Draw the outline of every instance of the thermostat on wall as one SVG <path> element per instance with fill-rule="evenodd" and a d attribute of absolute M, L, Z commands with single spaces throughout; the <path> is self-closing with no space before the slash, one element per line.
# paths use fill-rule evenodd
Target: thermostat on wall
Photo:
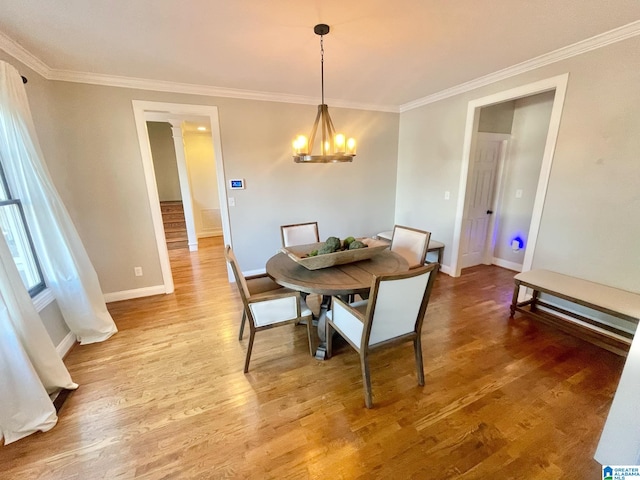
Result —
<path fill-rule="evenodd" d="M 230 179 L 229 182 L 229 188 L 232 189 L 245 189 L 245 184 L 244 179 Z"/>

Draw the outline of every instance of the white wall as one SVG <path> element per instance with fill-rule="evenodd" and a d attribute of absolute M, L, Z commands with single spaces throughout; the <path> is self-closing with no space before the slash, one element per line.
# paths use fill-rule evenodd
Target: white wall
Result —
<path fill-rule="evenodd" d="M 297 165 L 291 161 L 289 149 L 292 136 L 308 129 L 315 115 L 315 106 L 186 95 L 47 81 L 13 61 L 30 79 L 27 90 L 46 160 L 55 182 L 95 266 L 105 293 L 159 285 L 162 279 L 156 248 L 131 104 L 131 100 L 218 105 L 226 178 L 246 178 L 247 190 L 233 192 L 237 206 L 230 209 L 232 239 L 243 270 L 261 269 L 280 243 L 278 227 L 282 224 L 318 219 L 321 236 L 357 234 L 366 235 L 389 229 L 394 222 L 425 228 L 446 245 L 444 263 L 449 265 L 460 176 L 467 105 L 470 100 L 567 72 L 571 73 L 533 266 L 547 268 L 634 291 L 640 291 L 640 251 L 636 248 L 640 232 L 640 198 L 637 187 L 640 183 L 640 110 L 640 68 L 640 37 L 635 37 L 398 115 L 386 113 L 331 108 L 335 125 L 359 138 L 358 155 L 352 164 L 324 165 Z M 143 266 L 145 276 L 135 278 L 132 266 Z M 450 191 L 450 200 L 444 200 L 444 191 Z"/>
<path fill-rule="evenodd" d="M 222 235 L 222 229 L 216 169 L 212 138 L 209 132 L 183 131 L 183 135 L 186 161 L 188 169 L 190 182 L 196 234 L 198 238 Z"/>
<path fill-rule="evenodd" d="M 640 293 L 640 250 L 636 247 L 640 234 L 640 164 L 638 157 L 640 150 L 640 87 L 640 37 L 634 37 L 462 94 L 402 113 L 400 121 L 396 222 L 432 230 L 433 237 L 446 243 L 444 264 L 449 266 L 461 170 L 467 105 L 469 101 L 512 88 L 569 72 L 568 88 L 533 263 L 533 268 L 545 268 Z M 450 191 L 450 201 L 443 200 L 444 190 Z"/>
<path fill-rule="evenodd" d="M 147 125 L 149 140 L 152 156 L 159 200 L 162 201 L 181 201 L 181 196 L 180 185 L 176 159 L 175 148 L 171 126 L 168 122 L 154 122 L 148 121 Z"/>
<path fill-rule="evenodd" d="M 525 248 L 515 251 L 511 248 L 511 241 L 517 236 L 524 241 L 524 248 L 528 243 L 528 237 L 535 197 L 549 125 L 554 96 L 553 91 L 518 99 L 514 104 L 510 143 L 503 176 L 503 188 L 494 253 L 494 257 L 519 265 L 523 265 Z M 515 194 L 520 189 L 522 196 L 518 199 Z"/>
<path fill-rule="evenodd" d="M 228 194 L 235 198 L 236 206 L 229 208 L 233 240 L 241 267 L 245 270 L 264 268 L 265 261 L 281 246 L 279 225 L 318 220 L 320 237 L 358 235 L 368 236 L 387 229 L 393 224 L 397 154 L 398 114 L 329 108 L 336 128 L 352 133 L 358 141 L 358 153 L 352 163 L 334 164 L 295 164 L 291 156 L 291 141 L 295 135 L 310 129 L 317 110 L 315 106 L 277 104 L 268 102 L 239 102 L 235 109 L 220 109 L 223 150 L 227 178 L 246 178 L 246 190 L 235 190 Z"/>
<path fill-rule="evenodd" d="M 54 345 L 57 346 L 61 344 L 70 331 L 58 306 L 56 300 L 50 303 L 39 312 L 39 315 Z"/>
<path fill-rule="evenodd" d="M 510 134 L 511 132 L 513 122 L 515 105 L 515 101 L 508 101 L 485 107 L 480 109 L 478 132 L 493 133 Z"/>
<path fill-rule="evenodd" d="M 231 238 L 242 270 L 260 270 L 280 245 L 279 225 L 317 219 L 322 236 L 372 235 L 393 225 L 396 181 L 399 114 L 334 108 L 330 107 L 334 124 L 342 130 L 351 132 L 358 140 L 358 154 L 352 164 L 296 165 L 291 158 L 290 145 L 295 135 L 310 129 L 317 110 L 317 106 L 187 95 L 43 80 L 9 57 L 9 61 L 33 78 L 27 90 L 30 102 L 36 104 L 34 119 L 49 170 L 94 265 L 104 293 L 112 293 L 153 287 L 163 284 L 133 113 L 132 99 L 218 106 L 226 178 L 245 178 L 247 189 L 233 192 L 237 205 L 230 209 Z M 142 266 L 145 276 L 134 276 L 133 266 Z"/>

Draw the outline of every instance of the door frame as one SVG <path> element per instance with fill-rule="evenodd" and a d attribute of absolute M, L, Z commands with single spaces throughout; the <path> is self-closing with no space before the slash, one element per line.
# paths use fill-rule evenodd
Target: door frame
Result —
<path fill-rule="evenodd" d="M 461 273 L 461 237 L 463 221 L 466 213 L 465 201 L 467 192 L 471 159 L 471 155 L 475 147 L 475 134 L 478 130 L 480 109 L 484 107 L 549 91 L 555 91 L 549 126 L 534 203 L 528 239 L 523 264 L 523 271 L 530 270 L 537 240 L 555 149 L 567 88 L 569 73 L 567 73 L 470 101 L 468 104 L 463 147 L 463 154 L 459 187 L 459 191 L 454 228 L 451 263 L 451 276 L 458 277 Z"/>
<path fill-rule="evenodd" d="M 167 117 L 194 115 L 208 117 L 210 122 L 218 189 L 224 244 L 231 244 L 230 221 L 227 200 L 226 180 L 221 143 L 218 108 L 214 106 L 169 103 L 148 101 L 132 100 L 133 109 L 148 197 L 156 241 L 157 250 L 161 268 L 165 293 L 169 294 L 174 291 L 174 285 L 164 230 L 156 180 L 146 124 L 147 114 L 152 113 L 166 114 Z"/>

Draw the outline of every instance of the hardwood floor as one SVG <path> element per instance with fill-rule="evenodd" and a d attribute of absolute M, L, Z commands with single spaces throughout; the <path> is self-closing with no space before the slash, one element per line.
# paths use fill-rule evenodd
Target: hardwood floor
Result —
<path fill-rule="evenodd" d="M 423 331 L 426 386 L 417 386 L 412 346 L 375 353 L 370 358 L 375 409 L 365 409 L 358 356 L 348 345 L 335 341 L 334 358 L 322 363 L 309 356 L 304 326 L 289 326 L 258 333 L 249 374 L 242 373 L 247 340 L 237 341 L 242 305 L 234 285 L 228 284 L 221 239 L 202 241 L 200 252 L 171 251 L 176 293 L 108 304 L 120 332 L 105 343 L 74 347 L 65 361 L 79 389 L 70 395 L 60 412 L 57 427 L 0 448 L 0 479 L 132 479 L 232 478 L 437 479 L 601 479 L 600 465 L 592 459 L 625 359 L 523 316 L 508 319 L 513 273 L 497 267 L 473 267 L 456 279 L 443 274 L 437 278 Z"/>

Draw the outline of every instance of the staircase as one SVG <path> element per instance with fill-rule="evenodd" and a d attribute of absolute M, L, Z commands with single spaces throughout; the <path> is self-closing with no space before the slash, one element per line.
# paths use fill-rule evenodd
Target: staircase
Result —
<path fill-rule="evenodd" d="M 164 201 L 160 203 L 167 246 L 168 250 L 175 249 L 188 248 L 188 240 L 184 215 L 183 206 L 181 201 Z"/>

